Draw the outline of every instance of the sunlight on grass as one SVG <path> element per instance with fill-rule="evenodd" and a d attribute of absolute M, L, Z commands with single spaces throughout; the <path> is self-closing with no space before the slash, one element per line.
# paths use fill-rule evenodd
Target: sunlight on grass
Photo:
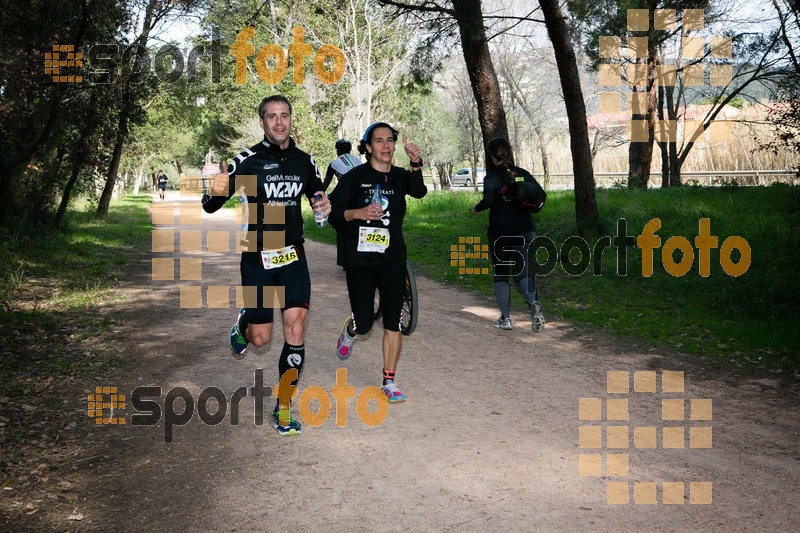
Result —
<path fill-rule="evenodd" d="M 654 276 L 642 277 L 642 251 L 635 246 L 627 248 L 627 275 L 619 276 L 616 271 L 616 250 L 608 249 L 601 258 L 601 276 L 593 276 L 591 268 L 580 276 L 568 276 L 559 263 L 553 272 L 536 277 L 546 312 L 624 335 L 638 336 L 669 347 L 738 364 L 759 364 L 776 370 L 800 368 L 800 327 L 797 323 L 800 309 L 796 296 L 800 291 L 800 276 L 796 275 L 795 259 L 800 248 L 800 194 L 795 187 L 781 185 L 768 187 L 678 188 L 663 190 L 597 190 L 602 230 L 601 234 L 584 236 L 590 250 L 601 236 L 615 237 L 618 219 L 626 219 L 628 236 L 637 237 L 648 220 L 661 219 L 661 247 L 653 251 Z M 491 276 L 460 275 L 450 264 L 449 249 L 461 237 L 485 237 L 489 214 L 471 215 L 470 210 L 481 194 L 445 191 L 431 192 L 421 200 L 409 199 L 404 231 L 409 257 L 420 273 L 489 296 L 493 295 Z M 710 218 L 710 234 L 719 238 L 718 247 L 711 252 L 711 274 L 702 278 L 698 272 L 698 251 L 694 249 L 694 265 L 684 277 L 671 277 L 662 267 L 661 250 L 671 236 L 684 236 L 693 247 L 701 218 Z M 559 251 L 564 241 L 575 233 L 574 193 L 568 190 L 549 193 L 546 207 L 535 217 L 538 233 L 551 239 Z M 746 274 L 734 279 L 720 267 L 719 247 L 730 236 L 742 236 L 751 247 L 752 261 Z M 333 233 L 306 232 L 307 238 L 335 243 Z M 487 260 L 472 260 L 470 267 L 491 266 Z M 519 309 L 524 300 L 515 292 L 514 308 Z M 305 227 L 313 223 L 308 216 Z M 738 251 L 731 258 L 738 261 Z"/>
<path fill-rule="evenodd" d="M 149 245 L 152 228 L 147 210 L 151 198 L 138 196 L 112 202 L 107 221 L 98 221 L 93 216 L 93 205 L 82 201 L 83 211 L 69 211 L 65 223 L 66 230 L 19 235 L 16 240 L 7 239 L 0 246 L 0 271 L 3 281 L 0 304 L 8 306 L 17 293 L 30 289 L 24 299 L 30 307 L 58 310 L 74 309 L 120 298 L 109 286 L 122 278 L 128 262 L 127 253 Z M 47 280 L 47 286 L 30 285 L 31 280 Z"/>

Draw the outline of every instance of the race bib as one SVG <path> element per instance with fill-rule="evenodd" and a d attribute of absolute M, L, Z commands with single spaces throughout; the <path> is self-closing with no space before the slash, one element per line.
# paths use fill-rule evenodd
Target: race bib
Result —
<path fill-rule="evenodd" d="M 365 226 L 359 226 L 359 238 L 357 250 L 361 252 L 373 252 L 384 253 L 389 245 L 390 237 L 388 228 L 380 228 Z"/>
<path fill-rule="evenodd" d="M 291 245 L 281 249 L 268 251 L 269 250 L 261 251 L 262 262 L 264 269 L 268 270 L 276 268 L 280 268 L 299 260 L 299 257 L 297 251 L 293 245 Z"/>

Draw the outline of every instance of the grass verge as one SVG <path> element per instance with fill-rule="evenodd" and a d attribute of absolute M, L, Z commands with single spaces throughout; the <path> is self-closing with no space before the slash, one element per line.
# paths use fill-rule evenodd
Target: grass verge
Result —
<path fill-rule="evenodd" d="M 130 267 L 127 256 L 149 247 L 151 231 L 148 197 L 130 197 L 112 203 L 106 222 L 92 219 L 91 207 L 71 211 L 62 230 L 55 231 L 51 228 L 27 228 L 17 231 L 0 230 L 0 451 L 0 485 L 8 496 L 0 501 L 0 522 L 18 525 L 17 529 L 42 529 L 43 524 L 67 530 L 68 516 L 74 514 L 79 492 L 96 480 L 96 466 L 107 458 L 107 437 L 96 431 L 93 420 L 87 416 L 87 394 L 119 377 L 119 369 L 128 363 L 123 344 L 115 334 L 115 323 L 102 308 L 103 304 L 121 298 L 115 288 Z"/>
<path fill-rule="evenodd" d="M 606 189 L 596 191 L 602 230 L 599 234 L 584 237 L 589 253 L 587 270 L 579 275 L 568 275 L 560 261 L 552 270 L 537 275 L 540 298 L 547 313 L 619 334 L 643 338 L 655 344 L 744 366 L 760 366 L 776 372 L 798 372 L 800 368 L 800 326 L 798 321 L 800 278 L 795 272 L 800 240 L 800 191 L 795 187 L 780 185 L 768 187 L 679 188 L 635 191 Z M 473 249 L 465 240 L 477 238 L 485 245 L 488 214 L 472 215 L 469 210 L 481 198 L 477 193 L 429 192 L 423 200 L 410 200 L 404 231 L 411 261 L 427 276 L 487 295 L 493 294 L 491 275 L 459 274 L 458 266 L 451 266 L 451 246 L 464 242 L 467 252 Z M 600 253 L 600 272 L 594 275 L 591 252 L 603 236 L 615 237 L 619 220 L 626 219 L 628 236 L 638 237 L 648 220 L 659 218 L 662 226 L 656 233 L 662 244 L 653 253 L 653 276 L 642 276 L 642 250 L 635 245 L 626 248 L 626 273 L 617 273 L 617 250 L 611 246 Z M 546 208 L 535 217 L 539 235 L 548 237 L 560 253 L 565 240 L 576 234 L 573 192 L 550 192 Z M 744 274 L 734 278 L 721 268 L 719 247 L 731 236 L 741 236 L 751 248 L 751 264 Z M 692 247 L 693 262 L 690 271 L 681 277 L 669 275 L 662 263 L 661 251 L 671 236 L 684 236 Z M 710 251 L 710 276 L 699 275 L 699 254 L 694 244 L 702 217 L 710 220 L 710 235 L 718 237 L 717 248 Z M 333 230 L 316 231 L 309 211 L 306 215 L 307 238 L 334 243 Z M 474 268 L 492 267 L 487 259 L 467 259 L 464 266 Z M 536 261 L 545 264 L 548 255 L 545 250 L 537 250 Z M 570 262 L 579 263 L 581 253 L 574 249 L 569 255 Z M 673 253 L 673 262 L 689 261 L 678 250 Z M 523 299 L 517 294 L 512 309 L 522 305 Z M 735 263 L 742 258 L 734 249 L 730 260 Z"/>
<path fill-rule="evenodd" d="M 56 231 L 39 230 L 30 232 L 1 230 L 4 234 L 0 240 L 0 327 L 0 350 L 2 357 L 0 368 L 0 396 L 19 397 L 34 394 L 57 378 L 79 374 L 82 368 L 96 370 L 122 364 L 111 347 L 94 340 L 114 326 L 113 321 L 96 311 L 101 304 L 119 298 L 113 287 L 121 278 L 128 263 L 126 257 L 129 251 L 146 247 L 149 242 L 152 228 L 147 210 L 150 203 L 149 196 L 128 197 L 113 203 L 106 221 L 96 221 L 89 210 L 70 212 L 63 229 Z"/>

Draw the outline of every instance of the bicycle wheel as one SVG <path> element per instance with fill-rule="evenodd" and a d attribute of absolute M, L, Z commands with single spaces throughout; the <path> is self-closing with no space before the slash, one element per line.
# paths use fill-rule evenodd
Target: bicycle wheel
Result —
<path fill-rule="evenodd" d="M 401 322 L 400 327 L 402 334 L 408 336 L 415 330 L 417 322 L 418 312 L 418 300 L 417 289 L 413 269 L 410 262 L 406 259 L 406 277 L 403 298 L 403 306 L 401 312 Z"/>
<path fill-rule="evenodd" d="M 381 316 L 382 312 L 380 304 L 381 303 L 380 296 L 380 292 L 376 290 L 375 292 L 374 303 L 374 320 L 378 320 Z"/>

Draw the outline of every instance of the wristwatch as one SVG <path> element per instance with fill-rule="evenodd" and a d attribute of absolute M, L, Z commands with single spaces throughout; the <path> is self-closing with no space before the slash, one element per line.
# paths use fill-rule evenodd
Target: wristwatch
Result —
<path fill-rule="evenodd" d="M 421 169 L 423 166 L 423 160 L 420 158 L 419 162 L 410 162 L 410 165 L 412 169 Z"/>

